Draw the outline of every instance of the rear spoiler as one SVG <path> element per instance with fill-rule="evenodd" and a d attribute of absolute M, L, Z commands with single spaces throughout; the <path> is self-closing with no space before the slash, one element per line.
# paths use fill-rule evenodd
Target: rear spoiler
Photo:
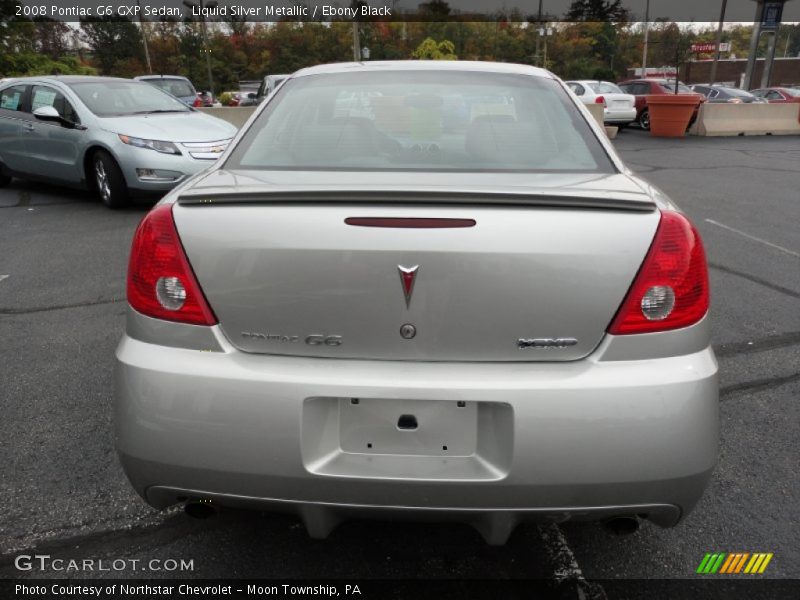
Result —
<path fill-rule="evenodd" d="M 177 204 L 186 206 L 274 204 L 358 204 L 381 205 L 411 204 L 418 205 L 469 205 L 557 207 L 651 212 L 657 208 L 655 202 L 644 194 L 633 194 L 629 192 L 609 192 L 608 196 L 600 196 L 584 193 L 461 191 L 453 191 L 438 189 L 422 189 L 418 190 L 277 190 L 266 192 L 219 192 L 183 195 L 177 199 Z"/>

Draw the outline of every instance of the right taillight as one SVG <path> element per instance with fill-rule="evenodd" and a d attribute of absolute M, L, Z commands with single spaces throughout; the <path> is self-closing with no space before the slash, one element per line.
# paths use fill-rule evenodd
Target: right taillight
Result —
<path fill-rule="evenodd" d="M 701 239 L 697 231 L 687 218 L 676 212 L 664 211 L 649 251 L 626 297 L 608 329 L 608 333 L 616 335 L 648 333 L 682 328 L 696 323 L 707 313 L 709 305 L 709 285 L 706 259 Z"/>

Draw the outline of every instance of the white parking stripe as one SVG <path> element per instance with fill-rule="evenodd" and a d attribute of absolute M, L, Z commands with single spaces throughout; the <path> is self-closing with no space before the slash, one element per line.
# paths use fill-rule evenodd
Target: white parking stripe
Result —
<path fill-rule="evenodd" d="M 738 234 L 749 239 L 763 244 L 793 256 L 800 258 L 800 253 L 778 245 L 768 241 L 751 235 L 742 231 L 710 219 L 705 219 L 706 222 Z"/>
<path fill-rule="evenodd" d="M 11 276 L 9 275 L 0 275 L 0 282 L 1 282 Z"/>

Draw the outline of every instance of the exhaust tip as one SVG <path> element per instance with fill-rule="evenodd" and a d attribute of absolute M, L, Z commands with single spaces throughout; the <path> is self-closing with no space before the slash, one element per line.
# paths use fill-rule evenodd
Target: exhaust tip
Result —
<path fill-rule="evenodd" d="M 633 534 L 637 532 L 640 526 L 639 519 L 635 517 L 617 517 L 610 519 L 604 523 L 606 529 L 613 534 L 619 536 L 624 536 Z"/>
<path fill-rule="evenodd" d="M 215 516 L 217 513 L 216 508 L 211 505 L 210 500 L 204 500 L 202 501 L 191 501 L 186 503 L 184 507 L 185 513 L 192 518 L 201 519 L 206 519 Z"/>

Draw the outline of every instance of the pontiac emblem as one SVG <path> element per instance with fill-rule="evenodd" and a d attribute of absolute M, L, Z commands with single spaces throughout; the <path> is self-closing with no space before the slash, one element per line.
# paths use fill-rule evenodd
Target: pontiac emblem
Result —
<path fill-rule="evenodd" d="M 401 265 L 398 265 L 398 269 L 400 277 L 404 295 L 407 308 L 409 308 L 414 286 L 416 276 L 420 267 L 416 265 L 412 267 L 405 267 Z"/>

